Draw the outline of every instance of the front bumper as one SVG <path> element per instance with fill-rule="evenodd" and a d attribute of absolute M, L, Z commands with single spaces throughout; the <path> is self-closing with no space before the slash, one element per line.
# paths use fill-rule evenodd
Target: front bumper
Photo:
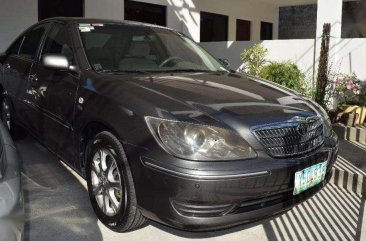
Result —
<path fill-rule="evenodd" d="M 222 163 L 220 172 L 215 168 L 205 167 L 200 169 L 196 168 L 183 168 L 178 165 L 172 165 L 143 156 L 138 162 L 134 162 L 133 174 L 136 188 L 138 205 L 144 216 L 156 221 L 176 228 L 193 231 L 215 230 L 251 222 L 281 213 L 304 201 L 319 191 L 331 178 L 331 170 L 338 153 L 338 144 L 335 136 L 335 139 L 325 143 L 323 147 L 302 157 L 287 159 L 273 159 L 263 152 L 258 152 L 258 159 L 238 162 Z M 328 161 L 326 178 L 323 182 L 297 196 L 293 196 L 294 176 L 296 172 L 324 161 Z"/>

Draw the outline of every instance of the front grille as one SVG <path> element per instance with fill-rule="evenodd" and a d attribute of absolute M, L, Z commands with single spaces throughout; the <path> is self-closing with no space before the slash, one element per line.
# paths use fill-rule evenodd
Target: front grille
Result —
<path fill-rule="evenodd" d="M 254 133 L 257 138 L 264 147 L 269 155 L 273 157 L 285 157 L 294 156 L 306 153 L 317 148 L 323 144 L 324 140 L 324 136 L 323 123 L 321 117 L 315 117 L 305 118 L 297 117 L 287 122 L 272 124 L 255 128 Z"/>

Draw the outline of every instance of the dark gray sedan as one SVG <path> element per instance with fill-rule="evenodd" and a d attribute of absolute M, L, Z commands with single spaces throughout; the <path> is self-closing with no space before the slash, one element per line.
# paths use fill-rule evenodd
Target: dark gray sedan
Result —
<path fill-rule="evenodd" d="M 111 229 L 121 232 L 140 227 L 148 218 L 174 227 L 191 230 L 205 230 L 223 228 L 264 218 L 287 210 L 319 191 L 331 178 L 331 169 L 337 156 L 338 143 L 326 112 L 316 103 L 290 90 L 266 81 L 240 74 L 230 70 L 185 35 L 167 28 L 132 22 L 76 18 L 56 18 L 43 21 L 31 27 L 18 37 L 0 58 L 2 103 L 2 116 L 13 135 L 25 129 L 87 180 L 90 199 L 95 212 L 99 219 Z"/>

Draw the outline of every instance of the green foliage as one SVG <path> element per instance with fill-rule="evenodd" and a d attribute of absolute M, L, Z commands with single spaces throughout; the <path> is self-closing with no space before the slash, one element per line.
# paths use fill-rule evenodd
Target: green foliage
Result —
<path fill-rule="evenodd" d="M 263 78 L 279 84 L 303 94 L 306 92 L 304 83 L 305 81 L 305 76 L 298 67 L 297 65 L 289 62 L 272 62 L 263 68 L 260 75 Z M 307 93 L 310 94 L 312 93 Z"/>
<path fill-rule="evenodd" d="M 362 87 L 361 92 L 360 90 L 359 100 L 361 104 L 361 105 L 366 106 L 366 81 L 364 81 Z"/>
<path fill-rule="evenodd" d="M 269 50 L 259 43 L 250 48 L 246 49 L 241 55 L 241 57 L 245 65 L 245 72 L 251 75 L 265 79 L 279 84 L 296 91 L 311 98 L 312 98 L 314 94 L 314 90 L 311 88 L 306 86 L 305 75 L 298 67 L 296 64 L 289 62 L 270 62 L 267 64 L 266 56 Z"/>
<path fill-rule="evenodd" d="M 264 46 L 259 43 L 260 44 L 256 44 L 252 47 L 245 50 L 241 55 L 241 57 L 245 65 L 246 71 L 249 74 L 255 76 L 259 76 L 261 72 L 263 67 L 266 62 L 265 58 L 269 50 L 264 47 Z"/>

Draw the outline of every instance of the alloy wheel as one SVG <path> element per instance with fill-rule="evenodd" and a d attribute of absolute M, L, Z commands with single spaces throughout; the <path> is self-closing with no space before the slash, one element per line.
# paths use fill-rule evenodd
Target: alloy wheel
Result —
<path fill-rule="evenodd" d="M 113 216 L 117 214 L 125 200 L 123 193 L 124 193 L 122 186 L 121 179 L 121 174 L 118 168 L 117 163 L 112 152 L 113 150 L 104 149 L 100 149 L 94 155 L 91 168 L 92 193 L 96 200 L 100 209 L 102 210 L 105 215 L 109 216 Z"/>

